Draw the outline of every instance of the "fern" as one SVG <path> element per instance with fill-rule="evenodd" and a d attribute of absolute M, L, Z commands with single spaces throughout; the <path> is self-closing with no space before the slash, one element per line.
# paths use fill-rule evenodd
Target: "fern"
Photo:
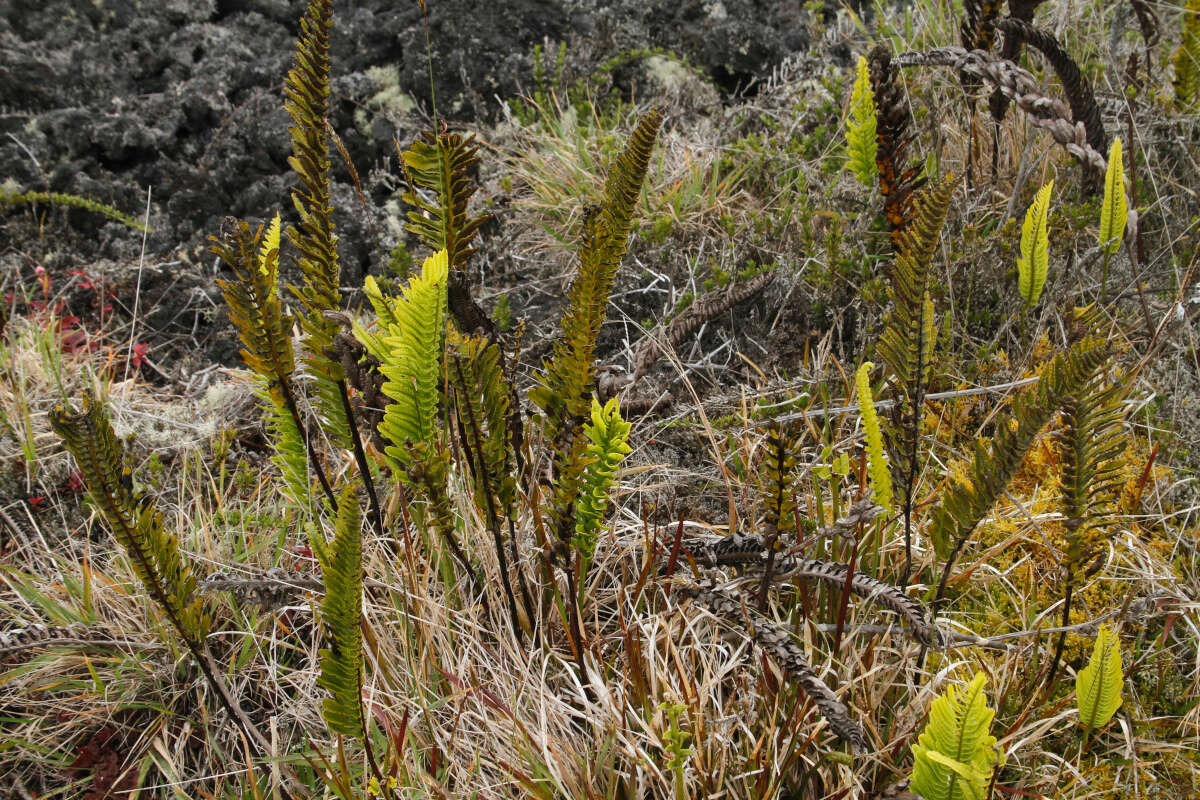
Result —
<path fill-rule="evenodd" d="M 443 250 L 425 260 L 421 274 L 409 283 L 400 299 L 385 298 L 371 277 L 366 280 L 366 292 L 379 316 L 380 334 L 372 334 L 356 324 L 355 334 L 371 354 L 381 361 L 380 369 L 386 379 L 381 390 L 393 401 L 386 408 L 380 432 L 391 444 L 384 451 L 403 473 L 412 463 L 410 445 L 419 447 L 432 441 L 436 432 L 446 303 L 447 253 Z"/>
<path fill-rule="evenodd" d="M 554 443 L 554 488 L 551 511 L 560 543 L 574 538 L 574 510 L 586 457 L 586 443 L 578 436 L 590 410 L 591 394 L 595 384 L 595 345 L 607 312 L 607 304 L 615 275 L 625 251 L 635 205 L 642 186 L 663 115 L 655 109 L 642 118 L 606 180 L 603 203 L 586 214 L 578 274 L 572 284 L 562 324 L 562 334 L 544 368 L 539 385 L 530 392 L 530 400 L 544 412 L 543 425 L 549 440 Z"/>
<path fill-rule="evenodd" d="M 277 293 L 281 222 L 278 213 L 263 234 L 261 227 L 252 233 L 247 222 L 239 221 L 224 242 L 214 239 L 212 251 L 234 271 L 235 280 L 217 280 L 242 344 L 241 357 L 257 378 L 255 389 L 263 404 L 274 451 L 273 459 L 283 476 L 293 503 L 303 509 L 310 501 L 312 485 L 308 470 L 306 438 L 295 403 L 292 382 L 295 365 L 290 332 L 293 320 L 284 313 Z"/>
<path fill-rule="evenodd" d="M 70 194 L 34 191 L 18 193 L 0 189 L 0 210 L 14 208 L 25 205 L 49 205 L 62 208 L 74 208 L 93 213 L 118 222 L 134 230 L 144 233 L 149 231 L 148 227 L 137 219 L 109 205 L 87 198 Z"/>
<path fill-rule="evenodd" d="M 894 407 L 889 443 L 905 524 L 906 574 L 911 566 L 912 513 L 919 470 L 919 434 L 925 394 L 931 380 L 937 328 L 933 303 L 930 295 L 933 255 L 957 181 L 951 174 L 935 185 L 922 189 L 914 199 L 914 222 L 900 234 L 889 287 L 890 309 L 879 344 L 879 353 L 901 395 Z"/>
<path fill-rule="evenodd" d="M 892 232 L 893 244 L 899 249 L 903 232 L 914 218 L 913 207 L 914 193 L 923 186 L 922 168 L 908 163 L 907 148 L 914 138 L 909 132 L 911 116 L 906 95 L 900 79 L 898 66 L 893 62 L 891 50 L 882 43 L 872 50 L 869 57 L 869 70 L 877 117 L 877 140 L 876 161 L 880 190 L 884 198 L 884 212 Z"/>
<path fill-rule="evenodd" d="M 285 82 L 285 107 L 293 123 L 290 129 L 293 154 L 288 160 L 300 183 L 291 196 L 300 219 L 298 227 L 288 229 L 289 240 L 296 250 L 302 285 L 291 287 L 304 310 L 296 317 L 305 336 L 305 360 L 316 381 L 316 397 L 325 427 L 339 444 L 348 444 L 351 436 L 343 405 L 344 377 L 339 363 L 325 354 L 338 330 L 338 324 L 324 314 L 340 307 L 340 273 L 330 185 L 330 146 L 326 119 L 329 107 L 330 37 L 333 25 L 332 0 L 309 0 L 301 24 L 301 33 L 297 42 L 296 61 Z"/>
<path fill-rule="evenodd" d="M 1180 109 L 1188 109 L 1196 102 L 1200 86 L 1200 0 L 1187 0 L 1181 19 L 1181 41 L 1172 59 L 1174 74 L 1173 84 L 1175 105 Z"/>
<path fill-rule="evenodd" d="M 1108 723 L 1122 703 L 1123 672 L 1119 640 L 1107 626 L 1101 626 L 1088 664 L 1077 674 L 1076 683 L 1077 702 L 1080 719 L 1085 727 L 1085 736 Z"/>
<path fill-rule="evenodd" d="M 758 550 L 766 553 L 765 569 L 759 587 L 758 605 L 760 610 L 765 609 L 768 589 L 773 576 L 779 541 L 797 529 L 797 513 L 795 488 L 797 457 L 797 437 L 789 431 L 773 426 L 764 441 L 765 451 L 760 471 L 760 493 L 764 506 L 763 535 Z"/>
<path fill-rule="evenodd" d="M 149 595 L 165 615 L 230 717 L 262 754 L 270 753 L 270 747 L 233 696 L 207 646 L 206 637 L 212 624 L 197 593 L 194 573 L 180 551 L 178 539 L 166 530 L 163 517 L 148 496 L 134 491 L 131 471 L 125 453 L 99 403 L 90 392 L 85 392 L 79 413 L 57 405 L 49 415 L 51 425 L 76 460 L 92 499 L 114 536 L 125 551 L 135 573 Z"/>
<path fill-rule="evenodd" d="M 326 543 L 317 536 L 312 537 L 313 550 L 321 566 L 325 592 L 321 605 L 323 628 L 328 647 L 320 650 L 321 673 L 316 684 L 331 695 L 322 702 L 322 712 L 329 730 L 334 733 L 361 739 L 366 735 L 361 696 L 362 650 L 362 559 L 361 518 L 353 487 L 347 486 L 342 491 L 339 499 L 334 538 Z"/>
<path fill-rule="evenodd" d="M 471 245 L 479 230 L 490 218 L 488 214 L 467 218 L 467 206 L 477 187 L 468 176 L 479 164 L 478 147 L 473 137 L 465 138 L 458 134 L 443 133 L 437 136 L 427 132 L 400 155 L 412 188 L 401 197 L 416 209 L 408 213 L 407 230 L 416 235 L 434 251 L 447 250 L 449 265 L 448 288 L 449 308 L 461 329 L 469 333 L 481 329 L 492 335 L 495 326 L 471 296 L 465 263 L 477 249 Z M 433 200 L 427 199 L 425 194 L 433 195 Z"/>
<path fill-rule="evenodd" d="M 607 313 L 607 303 L 615 275 L 625 251 L 636 201 L 644 181 L 650 157 L 662 120 L 661 112 L 653 110 L 640 120 L 626 147 L 618 157 L 606 181 L 603 202 L 586 215 L 578 273 L 568 293 L 568 305 L 562 321 L 562 336 L 555 344 L 552 357 L 545 365 L 540 384 L 530 395 L 530 399 L 541 408 L 553 427 L 565 417 L 573 427 L 581 424 L 589 411 L 591 389 L 595 382 L 594 361 L 596 340 Z"/>
<path fill-rule="evenodd" d="M 976 442 L 974 457 L 965 481 L 955 482 L 944 494 L 944 501 L 932 514 L 931 537 L 937 553 L 945 561 L 934 605 L 944 592 L 950 571 L 961 549 L 984 515 L 989 511 L 1014 475 L 1035 439 L 1066 397 L 1078 391 L 1097 367 L 1108 359 L 1111 351 L 1104 342 L 1089 337 L 1066 353 L 1056 356 L 1044 371 L 1035 387 L 1017 396 L 1006 419 L 1001 418 L 990 448 L 981 441 Z"/>
<path fill-rule="evenodd" d="M 914 763 L 910 788 L 926 800 L 983 800 L 998 756 L 995 750 L 996 739 L 989 732 L 995 711 L 988 708 L 984 688 L 986 677 L 983 673 L 977 673 L 971 683 L 961 690 L 949 685 L 945 694 L 932 701 L 928 725 L 913 747 Z"/>
<path fill-rule="evenodd" d="M 1017 261 L 1019 290 L 1028 307 L 1035 305 L 1040 297 L 1048 271 L 1048 242 L 1047 221 L 1051 194 L 1053 187 L 1053 179 L 1039 190 L 1028 210 L 1023 224 L 1020 245 L 1020 254 Z"/>
<path fill-rule="evenodd" d="M 197 652 L 203 651 L 209 621 L 195 592 L 196 582 L 192 571 L 181 555 L 177 538 L 166 530 L 162 514 L 155 508 L 150 498 L 134 491 L 131 472 L 124 451 L 104 413 L 102 405 L 89 392 L 84 394 L 82 411 L 76 413 L 58 405 L 50 414 L 51 425 L 74 457 L 83 475 L 93 501 L 128 556 L 135 573 L 151 597 L 163 611 L 182 641 Z"/>
<path fill-rule="evenodd" d="M 869 69 L 865 58 L 858 57 L 856 79 L 853 88 L 850 103 L 850 118 L 846 124 L 847 149 L 849 156 L 847 166 L 855 175 L 863 186 L 869 188 L 875 183 L 877 174 L 876 159 L 877 146 L 876 137 L 876 109 L 870 82 Z"/>
<path fill-rule="evenodd" d="M 856 373 L 856 383 L 860 413 L 867 442 L 867 451 L 870 477 L 875 501 L 886 513 L 890 512 L 892 497 L 892 486 L 888 463 L 883 451 L 882 432 L 872 396 L 869 380 L 869 373 L 874 365 L 870 362 L 864 362 Z"/>

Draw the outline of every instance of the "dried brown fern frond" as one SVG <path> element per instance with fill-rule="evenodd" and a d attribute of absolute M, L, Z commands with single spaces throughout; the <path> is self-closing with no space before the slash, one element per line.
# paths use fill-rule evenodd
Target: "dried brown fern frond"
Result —
<path fill-rule="evenodd" d="M 1029 23 L 1033 21 L 1035 9 L 1046 0 L 1009 0 L 1009 17 Z M 993 118 L 997 123 L 1003 120 L 1010 101 L 1014 99 L 996 88 L 989 99 L 989 105 Z M 1022 44 L 1021 38 L 1005 34 L 999 55 L 1000 59 L 1011 62 L 1015 64 L 1020 55 Z"/>
<path fill-rule="evenodd" d="M 990 53 L 995 43 L 996 33 L 995 24 L 1003 4 L 1003 0 L 964 0 L 963 9 L 964 17 L 960 27 L 960 41 L 966 50 L 980 50 Z M 960 73 L 960 79 L 973 107 L 975 94 L 980 86 L 979 79 L 966 73 Z"/>
<path fill-rule="evenodd" d="M 910 115 L 906 94 L 900 80 L 900 71 L 889 47 L 881 43 L 871 51 L 868 62 L 877 120 L 876 126 L 877 140 L 876 163 L 879 174 L 880 191 L 884 198 L 885 215 L 892 232 L 893 243 L 898 246 L 901 234 L 912 219 L 912 194 L 924 184 L 920 166 L 910 164 L 906 149 L 915 137 L 909 133 Z"/>
<path fill-rule="evenodd" d="M 1070 108 L 1061 101 L 1043 94 L 1031 74 L 1010 61 L 994 58 L 980 51 L 967 51 L 958 47 L 943 47 L 924 52 L 905 53 L 898 56 L 893 62 L 901 66 L 935 65 L 948 67 L 978 76 L 1015 103 L 1028 115 L 1033 125 L 1047 131 L 1055 140 L 1090 169 L 1102 176 L 1107 164 L 1105 155 L 1091 146 L 1088 140 L 1087 130 L 1083 122 L 1074 120 Z"/>
<path fill-rule="evenodd" d="M 1091 84 L 1084 78 L 1078 65 L 1052 34 L 1020 19 L 1010 18 L 998 21 L 997 26 L 1008 36 L 1018 38 L 1041 52 L 1054 69 L 1063 85 L 1065 95 L 1071 108 L 1073 120 L 1083 122 L 1086 129 L 1088 144 L 1098 152 L 1104 153 L 1108 151 L 1109 142 Z"/>
<path fill-rule="evenodd" d="M 665 329 L 660 326 L 643 338 L 638 344 L 633 357 L 631 383 L 635 384 L 650 371 L 666 351 L 678 346 L 704 324 L 757 295 L 774 280 L 774 272 L 762 272 L 749 279 L 737 282 L 699 298 L 667 325 Z"/>
<path fill-rule="evenodd" d="M 813 670 L 804 652 L 793 640 L 787 631 L 753 608 L 726 595 L 711 582 L 707 581 L 701 584 L 684 584 L 676 589 L 677 593 L 701 603 L 731 629 L 743 634 L 747 633 L 789 676 L 801 686 L 826 720 L 835 734 L 849 745 L 852 752 L 862 754 L 868 752 L 868 741 L 862 728 L 850 716 L 847 708 L 830 688 Z"/>

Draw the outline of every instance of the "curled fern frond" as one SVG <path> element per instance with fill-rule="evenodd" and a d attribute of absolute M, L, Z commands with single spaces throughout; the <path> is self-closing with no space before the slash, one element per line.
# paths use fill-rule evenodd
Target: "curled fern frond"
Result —
<path fill-rule="evenodd" d="M 983 800 L 998 756 L 994 748 L 996 740 L 989 731 L 995 711 L 989 708 L 983 688 L 987 677 L 982 673 L 977 673 L 971 683 L 961 690 L 951 686 L 931 704 L 928 724 L 913 747 L 914 761 L 910 789 L 927 800 Z"/>
<path fill-rule="evenodd" d="M 869 188 L 875 183 L 877 170 L 876 163 L 877 144 L 876 137 L 876 109 L 871 86 L 869 70 L 866 59 L 860 56 L 857 63 L 856 78 L 850 99 L 849 114 L 846 124 L 846 134 L 848 157 L 847 168 L 855 175 L 863 186 Z"/>
<path fill-rule="evenodd" d="M 494 324 L 472 297 L 465 263 L 477 249 L 472 244 L 480 229 L 492 216 L 487 214 L 468 218 L 467 205 L 478 188 L 470 176 L 479 163 L 478 153 L 479 147 L 474 138 L 450 133 L 434 134 L 427 132 L 400 155 L 411 187 L 401 198 L 416 209 L 409 212 L 406 230 L 416 235 L 433 251 L 446 250 L 449 262 L 448 291 L 449 308 L 461 330 L 471 333 L 481 329 L 490 335 L 494 333 Z"/>
<path fill-rule="evenodd" d="M 1023 224 L 1020 242 L 1020 255 L 1017 262 L 1020 293 L 1028 308 L 1034 306 L 1040 297 L 1048 272 L 1048 237 L 1047 222 L 1051 195 L 1054 181 L 1050 179 L 1038 192 L 1028 210 Z"/>
<path fill-rule="evenodd" d="M 209 620 L 195 591 L 196 581 L 192 570 L 181 554 L 177 538 L 166 530 L 163 517 L 148 496 L 134 491 L 131 472 L 123 448 L 104 413 L 102 405 L 89 392 L 84 395 L 82 411 L 77 412 L 58 405 L 50 414 L 51 425 L 76 460 L 93 501 L 113 534 L 127 554 L 135 573 L 149 594 L 166 616 L 183 642 L 196 653 L 204 652 L 204 638 L 209 627 Z"/>
<path fill-rule="evenodd" d="M 1123 676 L 1119 638 L 1106 626 L 1101 626 L 1088 663 L 1078 674 L 1076 680 L 1077 705 L 1080 719 L 1088 733 L 1107 724 L 1123 702 L 1122 694 Z"/>
<path fill-rule="evenodd" d="M 1047 0 L 1009 0 L 1009 17 L 1018 20 L 1028 23 L 1032 23 L 1036 8 Z M 1020 36 L 1006 33 L 1001 48 L 999 55 L 1000 60 L 1016 64 L 1019 58 L 1023 44 Z M 1013 98 L 996 86 L 989 100 L 989 107 L 994 120 L 998 123 L 1002 121 L 1006 113 L 1009 103 Z"/>
<path fill-rule="evenodd" d="M 320 650 L 321 672 L 316 684 L 332 695 L 322 701 L 322 712 L 329 730 L 334 733 L 361 739 L 366 735 L 361 696 L 362 688 L 362 606 L 361 519 L 354 488 L 348 485 L 341 491 L 333 540 L 325 542 L 313 537 L 313 549 L 322 569 L 325 593 L 321 605 L 323 629 L 328 646 Z"/>
<path fill-rule="evenodd" d="M 963 7 L 964 16 L 960 28 L 960 39 L 963 47 L 967 50 L 991 51 L 994 45 L 996 36 L 995 24 L 1003 5 L 1003 0 L 964 0 Z M 969 97 L 973 98 L 980 85 L 978 78 L 962 72 L 960 79 Z"/>
<path fill-rule="evenodd" d="M 1019 39 L 1040 51 L 1051 65 L 1062 83 L 1065 95 L 1072 111 L 1073 120 L 1083 123 L 1087 132 L 1087 142 L 1096 152 L 1105 153 L 1108 149 L 1108 138 L 1091 84 L 1083 75 L 1078 65 L 1052 34 L 1034 26 L 1029 22 L 1012 17 L 997 22 L 998 27 L 1004 31 L 1007 37 Z"/>
<path fill-rule="evenodd" d="M 789 632 L 753 608 L 727 596 L 710 583 L 699 585 L 685 585 L 676 590 L 682 595 L 694 599 L 708 608 L 731 629 L 745 633 L 749 621 L 749 635 L 788 675 L 802 687 L 836 735 L 848 744 L 852 752 L 859 755 L 868 751 L 868 741 L 862 728 L 849 714 L 847 709 L 830 688 L 813 670 L 803 650 L 793 641 Z"/>
<path fill-rule="evenodd" d="M 870 386 L 869 374 L 874 365 L 870 362 L 863 362 L 856 374 L 856 384 L 860 413 L 867 442 L 867 453 L 872 487 L 876 503 L 886 512 L 890 512 L 892 497 L 892 485 L 888 462 L 884 454 L 881 428 Z"/>

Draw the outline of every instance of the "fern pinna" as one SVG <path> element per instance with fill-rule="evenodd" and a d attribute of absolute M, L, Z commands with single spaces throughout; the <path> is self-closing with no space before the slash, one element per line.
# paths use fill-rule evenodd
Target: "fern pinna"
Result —
<path fill-rule="evenodd" d="M 913 222 L 900 233 L 889 286 L 891 306 L 879 344 L 879 353 L 900 394 L 893 408 L 890 430 L 889 449 L 905 526 L 906 576 L 911 568 L 912 513 L 919 470 L 919 433 L 925 395 L 931 380 L 937 329 L 931 295 L 933 257 L 951 198 L 957 186 L 957 180 L 951 175 L 936 184 L 919 190 L 913 201 Z"/>

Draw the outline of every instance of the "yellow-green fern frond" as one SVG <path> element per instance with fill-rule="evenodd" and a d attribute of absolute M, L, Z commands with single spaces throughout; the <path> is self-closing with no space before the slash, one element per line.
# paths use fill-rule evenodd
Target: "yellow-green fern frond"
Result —
<path fill-rule="evenodd" d="M 590 422 L 584 425 L 584 434 L 590 443 L 587 448 L 587 463 L 583 471 L 577 511 L 575 545 L 585 561 L 590 560 L 595 550 L 596 538 L 606 511 L 617 468 L 631 450 L 628 440 L 632 425 L 621 417 L 617 398 L 612 398 L 603 407 L 593 396 Z"/>
<path fill-rule="evenodd" d="M 867 442 L 867 452 L 869 469 L 875 502 L 887 512 L 891 510 L 892 488 L 889 467 L 883 449 L 882 434 L 878 416 L 874 404 L 868 375 L 874 365 L 870 362 L 865 362 L 860 367 L 856 375 L 856 383 L 860 413 Z"/>
<path fill-rule="evenodd" d="M 1047 223 L 1053 180 L 1049 180 L 1038 192 L 1028 210 L 1023 224 L 1020 245 L 1020 253 L 1017 264 L 1018 270 L 1019 290 L 1028 307 L 1035 305 L 1040 297 L 1048 271 L 1048 238 Z"/>
<path fill-rule="evenodd" d="M 1173 57 L 1175 102 L 1176 106 L 1181 109 L 1189 108 L 1196 102 L 1200 88 L 1200 0 L 1187 0 L 1183 10 L 1181 21 L 1181 41 Z"/>
<path fill-rule="evenodd" d="M 797 438 L 792 432 L 773 425 L 764 440 L 764 453 L 761 465 L 759 492 L 764 508 L 764 528 L 768 538 L 784 536 L 796 530 L 797 522 L 796 493 L 795 488 L 798 445 Z"/>
<path fill-rule="evenodd" d="M 946 693 L 933 701 L 927 726 L 913 747 L 914 761 L 910 789 L 927 800 L 982 800 L 986 793 L 998 755 L 994 748 L 996 740 L 989 731 L 995 711 L 988 707 L 984 687 L 987 677 L 982 673 L 977 673 L 971 683 L 961 690 L 954 686 L 947 687 Z"/>
<path fill-rule="evenodd" d="M 166 530 L 163 517 L 149 496 L 134 491 L 131 472 L 125 453 L 99 403 L 89 392 L 84 395 L 82 412 L 75 412 L 58 405 L 50 414 L 51 425 L 75 458 L 92 499 L 114 536 L 125 550 L 134 571 L 150 596 L 158 605 L 189 649 L 196 654 L 203 652 L 209 621 L 195 592 L 196 582 L 192 571 L 181 554 L 177 538 Z"/>
<path fill-rule="evenodd" d="M 1088 665 L 1078 673 L 1076 680 L 1077 701 L 1080 719 L 1088 732 L 1108 723 L 1122 703 L 1123 674 L 1119 638 L 1106 626 L 1101 626 Z"/>
<path fill-rule="evenodd" d="M 1105 181 L 1105 190 L 1101 212 L 1099 243 L 1110 254 L 1117 253 L 1121 244 L 1127 220 L 1128 212 L 1124 181 L 1122 158 L 1122 146 L 1120 138 L 1115 138 L 1112 143 L 1108 157 Z"/>
<path fill-rule="evenodd" d="M 48 205 L 63 208 L 74 208 L 93 213 L 118 222 L 137 231 L 145 233 L 149 230 L 143 222 L 113 207 L 92 199 L 70 194 L 31 191 L 18 193 L 0 190 L 0 211 L 26 205 Z"/>
<path fill-rule="evenodd" d="M 874 185 L 877 179 L 876 155 L 877 151 L 876 128 L 876 111 L 867 60 L 860 56 L 857 65 L 856 78 L 851 95 L 849 116 L 846 125 L 846 134 L 848 157 L 847 166 L 863 186 L 869 188 Z"/>
<path fill-rule="evenodd" d="M 931 535 L 937 554 L 949 563 L 1007 486 L 1039 433 L 1067 397 L 1079 391 L 1095 370 L 1109 358 L 1111 352 L 1105 341 L 1088 338 L 1066 353 L 1056 356 L 1043 372 L 1037 385 L 1017 396 L 1006 419 L 1002 415 L 990 447 L 978 440 L 966 482 L 953 483 L 945 493 L 943 503 L 933 512 Z"/>
<path fill-rule="evenodd" d="M 321 566 L 325 593 L 321 605 L 324 636 L 328 646 L 320 651 L 321 673 L 316 684 L 332 695 L 322 701 L 322 710 L 327 726 L 334 733 L 361 739 L 365 734 L 361 695 L 362 647 L 361 615 L 362 609 L 361 516 L 353 487 L 346 486 L 339 497 L 334 539 L 323 543 L 315 536 L 313 549 Z"/>
<path fill-rule="evenodd" d="M 381 318 L 381 331 L 373 336 L 356 325 L 355 333 L 370 353 L 380 361 L 382 374 L 387 379 L 381 389 L 393 402 L 388 405 L 379 432 L 392 443 L 385 451 L 394 462 L 402 466 L 409 463 L 409 444 L 418 445 L 432 441 L 436 432 L 445 321 L 448 262 L 446 251 L 442 250 L 425 260 L 420 276 L 414 278 L 404 290 L 402 298 L 382 302 L 392 322 L 385 326 Z"/>

